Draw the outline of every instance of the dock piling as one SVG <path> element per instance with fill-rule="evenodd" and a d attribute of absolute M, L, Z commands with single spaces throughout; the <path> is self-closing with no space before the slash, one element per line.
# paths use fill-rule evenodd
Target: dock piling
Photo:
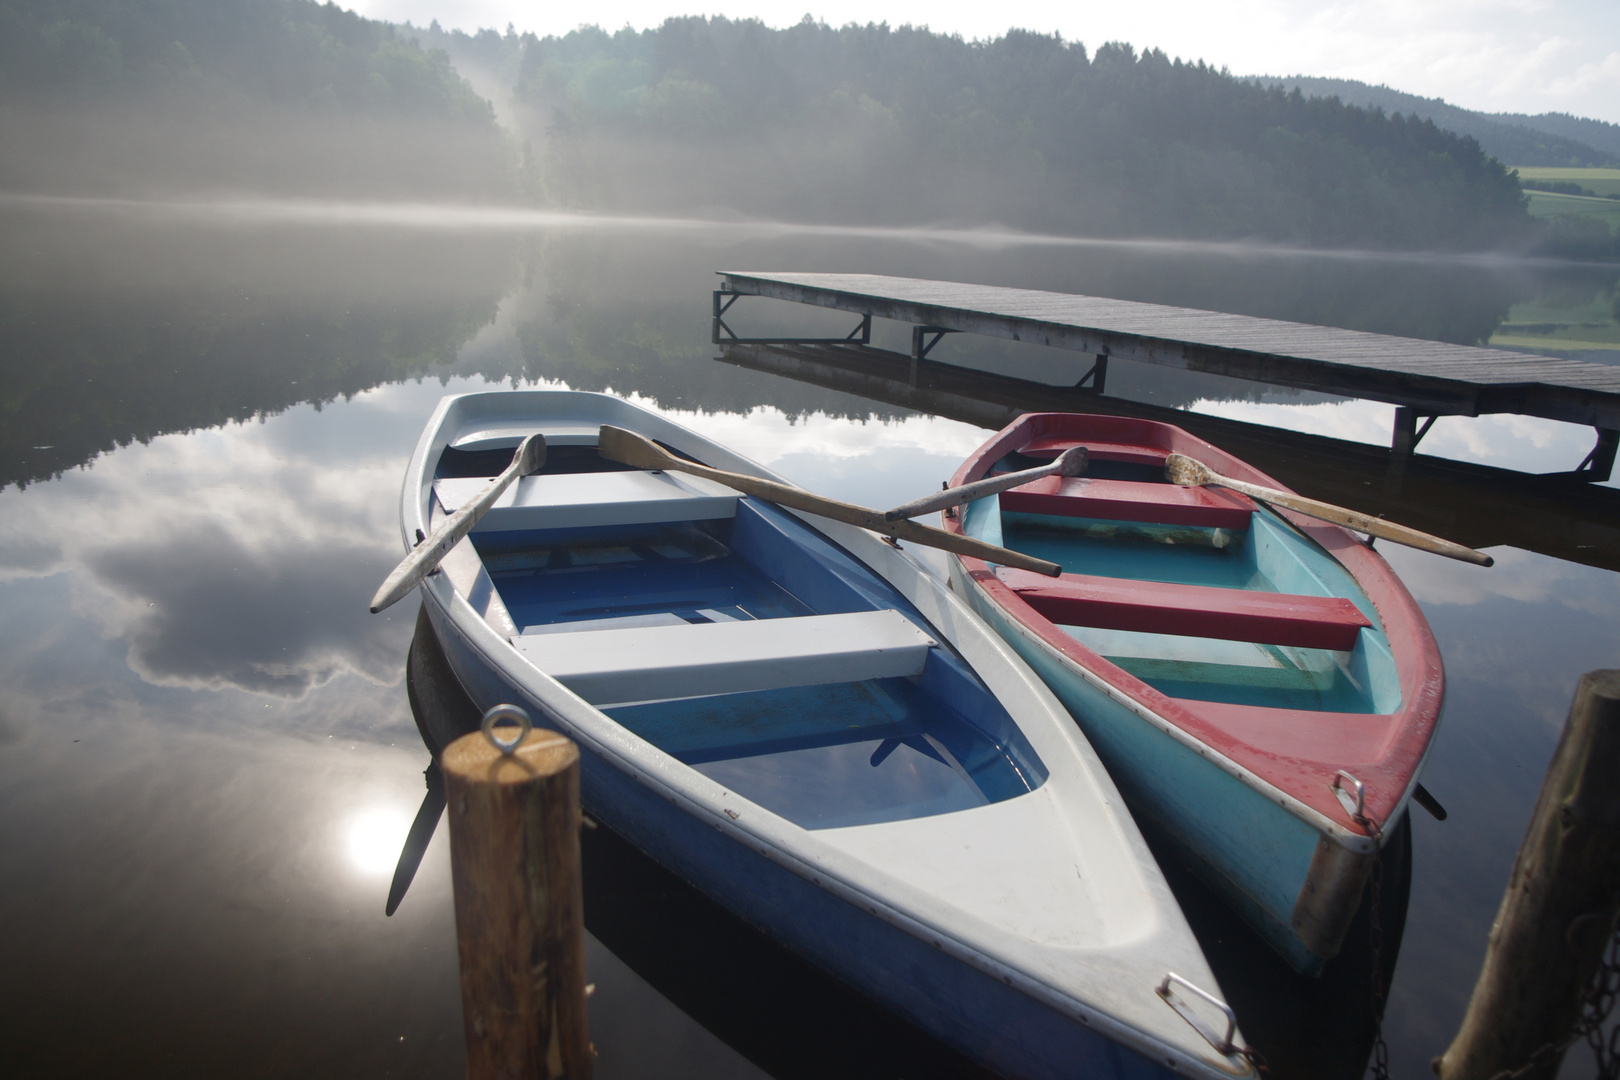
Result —
<path fill-rule="evenodd" d="M 530 1078 L 591 1080 L 594 1055 L 587 1031 L 580 859 L 579 752 L 573 742 L 556 733 L 530 728 L 521 712 L 506 705 L 487 714 L 484 730 L 462 736 L 445 749 L 442 759 L 450 821 L 451 857 L 469 1080 Z M 517 740 L 500 740 L 490 719 L 500 713 L 524 721 Z"/>
<path fill-rule="evenodd" d="M 1488 952 L 1465 1017 L 1453 1044 L 1433 1064 L 1442 1080 L 1485 1080 L 1506 1075 L 1518 1080 L 1552 1080 L 1579 1022 L 1589 986 L 1613 935 L 1620 894 L 1620 743 L 1620 669 L 1588 673 L 1579 684 L 1566 726 L 1544 782 L 1489 940 Z"/>

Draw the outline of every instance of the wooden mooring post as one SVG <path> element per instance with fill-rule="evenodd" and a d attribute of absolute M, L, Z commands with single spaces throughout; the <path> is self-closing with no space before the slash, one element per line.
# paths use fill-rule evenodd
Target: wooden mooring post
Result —
<path fill-rule="evenodd" d="M 579 834 L 580 822 L 578 747 L 560 734 L 529 728 L 528 717 L 508 705 L 486 713 L 484 728 L 451 742 L 442 755 L 450 828 L 452 870 L 469 1080 L 591 1080 L 594 1056 L 587 1030 Z M 503 720 L 517 720 L 519 729 L 493 726 Z"/>
<path fill-rule="evenodd" d="M 1552 1080 L 1579 1021 L 1588 988 L 1613 935 L 1620 898 L 1620 670 L 1587 673 L 1580 681 L 1564 732 L 1547 773 L 1490 937 L 1487 955 L 1456 1040 L 1433 1065 L 1442 1080 Z"/>

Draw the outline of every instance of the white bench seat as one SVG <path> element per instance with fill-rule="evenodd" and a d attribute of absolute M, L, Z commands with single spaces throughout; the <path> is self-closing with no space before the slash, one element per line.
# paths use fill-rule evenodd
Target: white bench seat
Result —
<path fill-rule="evenodd" d="M 515 448 L 530 434 L 541 433 L 549 446 L 598 444 L 599 426 L 586 424 L 549 424 L 537 425 L 531 417 L 505 420 L 495 417 L 478 417 L 459 430 L 449 444 L 454 449 L 468 451 Z"/>
<path fill-rule="evenodd" d="M 879 610 L 841 614 L 675 625 L 638 626 L 519 636 L 512 643 L 541 669 L 596 706 L 916 675 L 922 671 L 935 640 L 897 610 Z"/>
<path fill-rule="evenodd" d="M 522 477 L 499 498 L 473 531 L 479 533 L 535 529 L 570 528 L 707 520 L 735 517 L 738 492 L 704 479 L 669 472 L 631 471 L 549 474 Z M 492 481 L 476 478 L 442 478 L 434 481 L 435 496 L 448 514 L 474 498 Z"/>

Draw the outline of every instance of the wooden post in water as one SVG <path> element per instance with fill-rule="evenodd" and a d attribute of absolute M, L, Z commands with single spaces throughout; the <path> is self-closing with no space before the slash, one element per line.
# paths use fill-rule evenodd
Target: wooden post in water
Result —
<path fill-rule="evenodd" d="M 1488 951 L 1465 1018 L 1452 1045 L 1433 1065 L 1442 1080 L 1488 1080 L 1508 1073 L 1518 1080 L 1552 1080 L 1582 1011 L 1585 993 L 1613 934 L 1620 892 L 1620 670 L 1590 672 L 1580 681 L 1566 726 L 1546 777 L 1490 937 Z"/>
<path fill-rule="evenodd" d="M 587 1031 L 579 836 L 580 820 L 577 746 L 559 734 L 526 727 L 521 737 L 502 747 L 480 730 L 451 742 L 441 758 L 450 820 L 451 854 L 469 1080 L 591 1080 L 594 1054 Z"/>

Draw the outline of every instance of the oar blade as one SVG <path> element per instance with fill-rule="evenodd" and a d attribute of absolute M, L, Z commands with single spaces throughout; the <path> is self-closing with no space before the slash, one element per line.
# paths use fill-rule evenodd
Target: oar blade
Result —
<path fill-rule="evenodd" d="M 670 464 L 673 457 L 649 439 L 637 433 L 610 425 L 601 425 L 599 432 L 598 454 L 603 458 L 640 469 L 662 469 Z"/>
<path fill-rule="evenodd" d="M 1178 453 L 1172 453 L 1167 456 L 1165 468 L 1167 480 L 1179 486 L 1188 487 L 1200 486 L 1210 482 L 1211 470 L 1201 462 Z"/>
<path fill-rule="evenodd" d="M 1017 472 L 990 476 L 971 483 L 952 488 L 948 487 L 939 492 L 884 512 L 884 519 L 889 522 L 911 519 L 975 501 L 1050 475 L 1074 477 L 1083 473 L 1090 461 L 1086 447 L 1076 446 L 1065 451 L 1051 464 Z"/>
<path fill-rule="evenodd" d="M 442 772 L 436 760 L 431 762 L 426 772 L 427 792 L 409 831 L 398 860 L 385 907 L 385 916 L 393 916 L 412 882 L 445 807 L 446 801 Z"/>
<path fill-rule="evenodd" d="M 1082 475 L 1086 470 L 1089 464 L 1089 451 L 1084 445 L 1076 445 L 1063 452 L 1055 462 L 1057 475 L 1070 478 Z"/>
<path fill-rule="evenodd" d="M 371 601 L 369 612 L 376 614 L 408 595 L 439 563 L 444 557 L 477 523 L 516 479 L 540 471 L 546 460 L 546 444 L 543 434 L 536 433 L 525 438 L 516 451 L 511 463 L 476 500 L 463 506 L 453 513 L 427 541 L 417 545 L 387 577 Z"/>

